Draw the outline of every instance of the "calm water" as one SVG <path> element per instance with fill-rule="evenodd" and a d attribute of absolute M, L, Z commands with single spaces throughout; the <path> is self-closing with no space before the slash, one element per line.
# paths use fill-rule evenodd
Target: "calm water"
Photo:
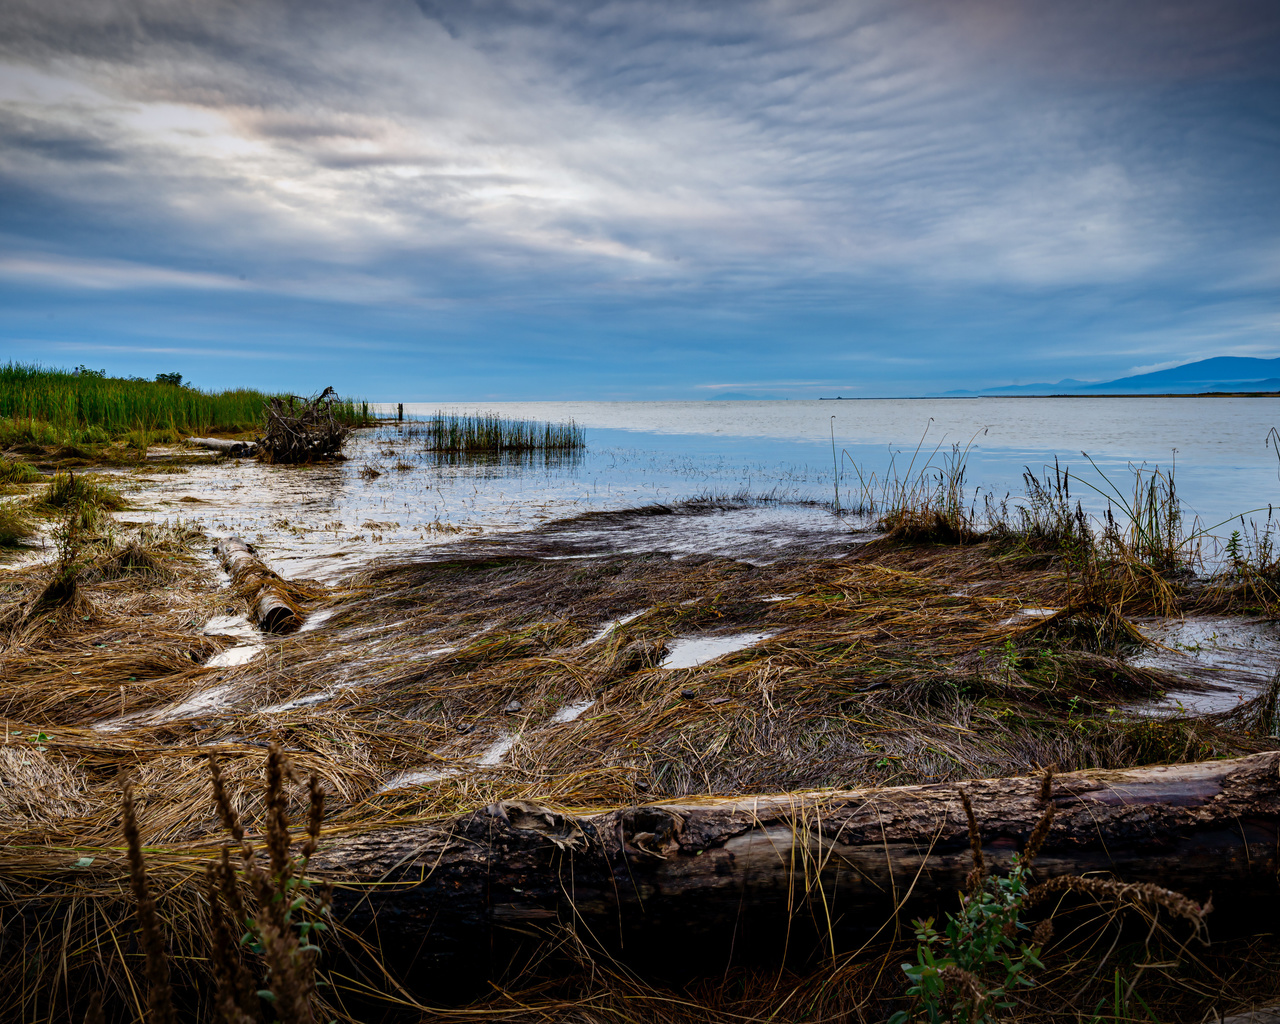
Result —
<path fill-rule="evenodd" d="M 707 495 L 771 496 L 787 503 L 700 524 L 698 538 L 671 538 L 672 548 L 732 551 L 739 535 L 760 550 L 767 534 L 842 532 L 848 528 L 830 513 L 835 487 L 832 452 L 834 432 L 842 504 L 857 496 L 856 462 L 865 472 L 884 473 L 893 458 L 904 473 L 923 434 L 926 441 L 914 465 L 917 471 L 937 446 L 970 445 L 967 480 L 973 492 L 1018 498 L 1024 466 L 1040 473 L 1056 457 L 1078 477 L 1071 490 L 1096 514 L 1107 502 L 1081 480 L 1107 491 L 1106 475 L 1123 492 L 1131 491 L 1131 465 L 1175 467 L 1178 488 L 1188 514 L 1207 526 L 1260 507 L 1254 519 L 1265 523 L 1268 505 L 1280 498 L 1277 456 L 1264 442 L 1280 411 L 1275 399 L 1063 399 L 997 398 L 972 400 L 602 403 L 566 402 L 406 405 L 406 415 L 487 410 L 511 417 L 575 421 L 586 428 L 589 450 L 575 458 L 445 464 L 393 424 L 361 432 L 347 445 L 348 462 L 325 468 L 266 467 L 252 462 L 193 468 L 187 475 L 144 476 L 133 483 L 134 518 L 198 521 L 213 534 L 237 532 L 258 543 L 266 556 L 285 573 L 330 577 L 388 551 L 412 552 L 465 536 L 516 530 L 587 511 L 617 509 Z M 1095 459 L 1097 471 L 1081 456 L 1082 450 Z"/>
<path fill-rule="evenodd" d="M 496 403 L 446 406 L 406 405 L 406 414 L 428 415 L 438 408 L 459 412 L 490 410 L 512 417 L 575 421 L 586 427 L 596 469 L 603 451 L 660 466 L 663 458 L 703 469 L 709 485 L 765 492 L 772 486 L 810 499 L 833 501 L 832 434 L 839 464 L 842 502 L 856 495 L 858 477 L 852 465 L 883 474 L 896 451 L 896 467 L 904 472 L 923 436 L 917 470 L 936 446 L 971 445 L 967 476 L 970 487 L 999 496 L 1022 494 L 1024 468 L 1040 473 L 1057 458 L 1079 478 L 1109 492 L 1108 479 L 1131 496 L 1131 465 L 1176 469 L 1176 480 L 1187 511 L 1207 526 L 1280 499 L 1280 461 L 1265 440 L 1271 427 L 1280 427 L 1280 401 L 1274 398 L 1210 399 L 1178 398 L 986 398 L 969 400 L 929 400 Z M 653 482 L 670 489 L 672 498 L 696 492 L 697 480 L 680 481 L 678 474 Z M 1072 492 L 1093 509 L 1105 507 L 1105 500 L 1082 483 Z M 600 479 L 628 479 L 627 467 L 621 466 Z M 1092 469 L 1082 452 L 1092 457 L 1102 475 Z"/>

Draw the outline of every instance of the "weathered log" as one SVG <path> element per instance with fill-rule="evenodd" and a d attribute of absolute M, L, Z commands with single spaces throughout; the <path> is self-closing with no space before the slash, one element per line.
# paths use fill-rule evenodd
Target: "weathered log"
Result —
<path fill-rule="evenodd" d="M 337 906 L 355 928 L 376 930 L 383 951 L 406 951 L 402 967 L 454 980 L 499 969 L 521 937 L 563 925 L 637 967 L 669 971 L 716 971 L 733 962 L 848 950 L 874 936 L 910 935 L 910 919 L 952 909 L 973 863 L 959 789 L 967 791 L 978 817 L 987 864 L 1003 872 L 1046 811 L 1038 777 L 865 790 L 735 798 L 690 798 L 578 817 L 529 803 L 499 803 L 447 824 L 393 827 L 328 843 L 312 864 L 357 884 L 340 888 Z M 1062 775 L 1052 783 L 1055 818 L 1034 870 L 1038 878 L 1100 872 L 1127 883 L 1154 883 L 1219 906 L 1210 921 L 1216 926 L 1232 906 L 1269 930 L 1279 894 L 1277 828 L 1280 812 L 1280 754 L 1266 753 L 1232 761 Z"/>
<path fill-rule="evenodd" d="M 236 457 L 253 455 L 257 446 L 252 442 L 222 439 L 189 437 L 186 443 Z"/>
<path fill-rule="evenodd" d="M 252 620 L 265 632 L 284 633 L 296 628 L 303 622 L 300 611 L 289 597 L 284 580 L 264 564 L 257 556 L 252 546 L 238 537 L 218 538 L 213 550 L 235 585 L 248 602 Z"/>

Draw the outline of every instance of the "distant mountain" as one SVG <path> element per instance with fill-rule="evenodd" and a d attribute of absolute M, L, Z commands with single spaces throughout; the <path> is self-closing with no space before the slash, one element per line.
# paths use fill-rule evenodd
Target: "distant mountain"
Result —
<path fill-rule="evenodd" d="M 1230 357 L 1214 357 L 1167 369 L 1100 382 L 1086 382 L 1067 378 L 1054 384 L 1011 385 L 971 391 L 955 390 L 942 393 L 939 397 L 1019 395 L 1162 394 L 1221 392 L 1257 392 L 1280 391 L 1280 358 Z"/>
<path fill-rule="evenodd" d="M 715 400 L 779 400 L 787 398 L 788 396 L 770 393 L 764 393 L 752 394 L 737 392 L 724 392 L 714 396 Z"/>

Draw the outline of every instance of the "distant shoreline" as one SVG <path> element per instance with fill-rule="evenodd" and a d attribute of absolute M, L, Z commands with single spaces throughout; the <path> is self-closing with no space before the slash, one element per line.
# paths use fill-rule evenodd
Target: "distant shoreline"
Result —
<path fill-rule="evenodd" d="M 1280 391 L 1227 392 L 1216 391 L 1214 392 L 1186 393 L 1060 394 L 1032 395 L 1028 394 L 1012 395 L 957 395 L 901 396 L 887 400 L 964 400 L 1042 398 L 1069 399 L 1126 398 L 1268 398 L 1280 397 Z M 818 401 L 883 401 L 887 398 L 864 396 L 848 397 L 840 396 L 829 398 L 819 396 Z"/>

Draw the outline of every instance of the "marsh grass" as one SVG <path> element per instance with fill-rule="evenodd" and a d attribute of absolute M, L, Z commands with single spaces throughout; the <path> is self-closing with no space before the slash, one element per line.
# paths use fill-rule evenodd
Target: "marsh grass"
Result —
<path fill-rule="evenodd" d="M 898 451 L 891 455 L 889 465 L 883 474 L 867 470 L 852 460 L 846 449 L 841 456 L 850 463 L 858 480 L 850 511 L 870 518 L 893 539 L 909 542 L 932 541 L 943 543 L 963 543 L 976 535 L 974 510 L 966 493 L 967 459 L 979 434 L 975 434 L 964 447 L 955 443 L 945 450 L 941 440 L 929 452 L 924 449 L 928 432 L 927 426 L 905 469 L 898 470 Z"/>
<path fill-rule="evenodd" d="M 409 422 L 402 427 L 403 436 L 417 442 L 421 450 L 432 452 L 489 453 L 540 451 L 571 451 L 586 448 L 585 430 L 571 421 L 562 423 L 507 418 L 492 414 L 462 415 L 438 412 L 424 420 Z"/>
<path fill-rule="evenodd" d="M 7 484 L 29 484 L 42 479 L 42 474 L 28 463 L 12 459 L 5 458 L 0 460 L 0 483 Z"/>
<path fill-rule="evenodd" d="M 123 496 L 115 489 L 109 485 L 101 483 L 91 476 L 68 471 L 56 474 L 47 486 L 37 497 L 37 504 L 50 509 L 64 510 L 85 506 L 104 511 L 118 511 L 126 506 Z"/>
<path fill-rule="evenodd" d="M 70 373 L 37 365 L 11 362 L 0 367 L 0 446 L 9 447 L 29 442 L 46 447 L 61 445 L 99 446 L 114 440 L 126 440 L 131 446 L 145 450 L 147 444 L 178 441 L 182 436 L 249 432 L 262 425 L 264 408 L 273 396 L 250 388 L 208 393 L 180 385 Z M 364 426 L 373 422 L 367 403 L 345 398 L 335 404 L 335 416 L 348 426 Z"/>
<path fill-rule="evenodd" d="M 676 796 L 785 792 L 1024 775 L 1056 762 L 1061 771 L 1229 756 L 1277 748 L 1256 707 L 1237 719 L 1142 719 L 1123 710 L 1184 682 L 1166 671 L 1130 666 L 1124 653 L 1143 641 L 1127 616 L 1158 613 L 1165 597 L 1148 586 L 1124 591 L 1122 608 L 1107 602 L 1106 580 L 1086 592 L 1052 492 L 1037 532 L 1020 519 L 1006 536 L 973 534 L 963 545 L 882 540 L 838 561 L 796 560 L 756 566 L 726 558 L 623 555 L 581 561 L 453 553 L 450 560 L 382 564 L 314 598 L 333 613 L 320 629 L 271 640 L 255 661 L 223 670 L 205 664 L 234 641 L 201 632 L 210 617 L 247 612 L 244 595 L 223 590 L 190 551 L 198 533 L 120 526 L 80 538 L 76 587 L 90 611 L 29 615 L 0 629 L 0 707 L 5 724 L 0 793 L 0 910 L 23 952 L 0 958 L 0 980 L 30 1019 L 81 1017 L 87 992 L 102 990 L 112 1014 L 141 1016 L 143 969 L 122 889 L 118 778 L 128 772 L 136 799 L 138 839 L 169 950 L 174 998 L 212 1013 L 217 928 L 211 907 L 235 908 L 224 888 L 205 886 L 205 867 L 219 864 L 229 806 L 257 849 L 270 848 L 282 805 L 272 793 L 271 743 L 326 794 L 323 837 L 451 819 L 498 800 L 527 799 L 585 811 Z M 356 968 L 331 973 L 335 1018 L 368 1020 L 399 1012 L 408 1020 L 708 1021 L 883 1019 L 900 1006 L 902 944 L 887 943 L 822 965 L 734 971 L 680 987 L 640 978 L 570 935 L 548 935 L 545 954 L 513 967 L 500 988 L 470 1007 L 441 1010 L 408 979 L 382 975 L 377 951 L 340 932 L 334 943 Z M 1170 954 L 1168 972 L 1134 965 L 1167 962 L 1127 939 L 1111 908 L 1086 912 L 1063 926 L 1037 1002 L 1018 1007 L 1016 1020 L 1062 1020 L 1105 995 L 1114 970 L 1143 980 L 1137 992 L 1169 1020 L 1249 997 L 1275 981 L 1265 970 L 1239 980 L 1220 951 Z M 685 670 L 660 667 L 673 639 L 748 631 L 771 634 L 757 645 Z M 0 581 L 4 607 L 28 607 L 48 581 L 49 566 L 17 569 Z M 1280 966 L 1273 940 L 1254 939 L 1230 948 Z M 1154 917 L 1150 950 L 1176 950 L 1181 937 Z M 1178 610 L 1191 611 L 1203 597 L 1174 581 L 1168 583 Z M 217 750 L 223 797 L 211 800 L 206 755 Z M 307 795 L 285 786 L 289 818 L 307 818 Z M 260 978 L 264 960 L 240 948 L 239 963 Z M 559 711 L 590 702 L 572 721 L 555 721 Z M 493 764 L 483 758 L 503 740 L 511 744 Z M 1024 608 L 1056 609 L 1046 618 L 1020 615 Z M 1177 986 L 1190 977 L 1209 998 Z M 427 769 L 432 781 L 396 781 Z"/>
<path fill-rule="evenodd" d="M 0 505 L 0 547 L 16 547 L 36 533 L 35 521 L 27 509 L 13 501 L 2 501 Z"/>

